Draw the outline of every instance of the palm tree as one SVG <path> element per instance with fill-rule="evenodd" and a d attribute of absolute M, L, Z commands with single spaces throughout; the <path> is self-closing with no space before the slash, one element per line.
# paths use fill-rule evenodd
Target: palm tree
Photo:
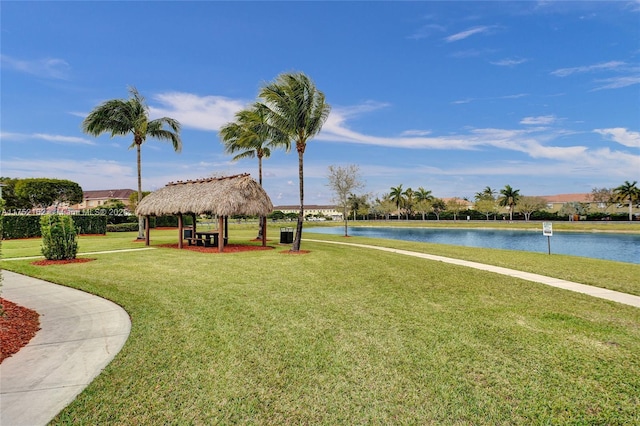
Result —
<path fill-rule="evenodd" d="M 501 195 L 498 200 L 499 205 L 503 207 L 507 207 L 508 205 L 510 216 L 510 221 L 514 220 L 513 219 L 513 213 L 514 207 L 517 203 L 520 196 L 519 191 L 514 189 L 509 185 L 506 185 L 505 188 L 500 190 Z"/>
<path fill-rule="evenodd" d="M 482 200 L 484 199 L 493 200 L 496 193 L 497 192 L 490 187 L 491 186 L 487 186 L 482 190 L 484 191 L 476 193 L 474 198 L 477 200 Z"/>
<path fill-rule="evenodd" d="M 405 206 L 406 210 L 407 220 L 409 220 L 409 216 L 412 212 L 412 211 L 414 204 L 414 192 L 411 188 L 407 188 L 404 192 L 403 194 L 405 198 Z"/>
<path fill-rule="evenodd" d="M 394 203 L 398 212 L 398 216 L 400 217 L 400 211 L 404 206 L 405 202 L 404 191 L 403 193 L 402 183 L 396 187 L 391 187 L 389 195 L 390 200 Z"/>
<path fill-rule="evenodd" d="M 637 181 L 630 183 L 629 181 L 625 181 L 624 184 L 614 188 L 614 193 L 617 201 L 622 202 L 628 202 L 629 210 L 629 221 L 633 221 L 633 216 L 632 211 L 634 202 L 640 200 L 640 188 L 636 187 Z"/>
<path fill-rule="evenodd" d="M 250 108 L 240 111 L 235 114 L 236 122 L 228 123 L 219 129 L 219 135 L 225 147 L 225 152 L 229 154 L 237 153 L 232 160 L 237 161 L 244 158 L 258 158 L 259 174 L 259 182 L 262 186 L 262 159 L 270 157 L 271 153 L 270 148 L 273 144 L 269 136 L 267 118 L 268 109 L 263 103 L 255 102 Z"/>
<path fill-rule="evenodd" d="M 229 154 L 237 153 L 232 160 L 237 161 L 244 158 L 258 158 L 258 167 L 259 183 L 262 187 L 262 158 L 270 158 L 271 152 L 270 147 L 275 145 L 273 140 L 269 139 L 268 116 L 268 109 L 264 104 L 257 102 L 247 109 L 242 110 L 235 114 L 236 121 L 225 125 L 220 129 L 219 134 L 221 140 L 225 147 L 225 152 Z M 261 218 L 259 228 L 258 239 L 262 238 L 263 232 L 263 218 Z M 286 145 L 287 151 L 290 145 Z"/>
<path fill-rule="evenodd" d="M 283 137 L 290 141 L 295 141 L 298 159 L 300 208 L 295 236 L 291 250 L 295 252 L 300 250 L 303 223 L 304 219 L 304 154 L 307 142 L 313 137 L 319 133 L 331 110 L 330 105 L 326 103 L 324 93 L 318 90 L 312 80 L 303 73 L 285 73 L 278 76 L 275 81 L 268 84 L 261 89 L 259 95 L 265 102 L 269 109 L 269 118 L 271 138 L 279 144 L 285 144 Z"/>
<path fill-rule="evenodd" d="M 137 158 L 138 203 L 142 198 L 141 163 L 141 147 L 148 136 L 164 141 L 171 141 L 175 152 L 181 152 L 182 144 L 179 134 L 181 126 L 177 120 L 168 117 L 164 117 L 152 120 L 149 119 L 149 109 L 144 100 L 135 87 L 130 87 L 129 92 L 131 96 L 129 99 L 115 99 L 107 101 L 98 106 L 83 120 L 82 129 L 86 133 L 97 137 L 103 133 L 111 133 L 111 137 L 128 135 L 130 132 L 133 136 L 133 141 L 129 148 L 136 148 Z M 138 230 L 138 239 L 144 239 L 144 219 L 140 216 Z M 164 128 L 165 124 L 169 129 Z"/>
<path fill-rule="evenodd" d="M 426 208 L 434 199 L 434 197 L 431 190 L 427 190 L 422 187 L 419 187 L 415 194 L 417 201 L 421 207 L 422 212 L 423 220 L 425 220 L 425 214 Z"/>

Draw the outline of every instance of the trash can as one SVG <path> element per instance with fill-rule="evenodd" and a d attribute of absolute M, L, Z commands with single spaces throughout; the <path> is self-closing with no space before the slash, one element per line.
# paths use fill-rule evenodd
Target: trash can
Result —
<path fill-rule="evenodd" d="M 289 244 L 293 243 L 293 228 L 280 228 L 280 243 L 283 244 Z"/>
<path fill-rule="evenodd" d="M 192 238 L 194 237 L 193 233 L 193 229 L 191 228 L 185 228 L 183 231 L 183 239 L 187 239 Z"/>

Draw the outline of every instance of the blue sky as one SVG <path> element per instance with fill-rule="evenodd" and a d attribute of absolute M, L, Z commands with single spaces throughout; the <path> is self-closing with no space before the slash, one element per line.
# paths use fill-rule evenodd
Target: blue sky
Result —
<path fill-rule="evenodd" d="M 309 142 L 305 156 L 305 204 L 330 204 L 332 196 L 326 180 L 328 165 L 358 164 L 366 186 L 363 191 L 379 197 L 393 186 L 429 189 L 438 197 L 471 197 L 488 185 L 497 190 L 508 184 L 526 195 L 590 192 L 593 187 L 614 187 L 640 178 L 640 1 L 574 2 L 554 1 L 470 2 L 1 2 L 1 175 L 11 177 L 46 177 L 74 180 L 86 190 L 136 188 L 135 150 L 128 150 L 131 137 L 91 137 L 81 132 L 81 122 L 88 112 L 105 100 L 128 97 L 127 86 L 135 86 L 146 98 L 152 117 L 169 116 L 182 122 L 183 153 L 175 154 L 169 144 L 149 139 L 142 149 L 143 189 L 155 190 L 172 181 L 249 172 L 257 179 L 257 160 L 232 161 L 224 152 L 216 131 L 238 110 L 255 101 L 259 88 L 282 72 L 301 71 L 311 76 L 333 110 L 321 133 Z M 264 163 L 264 186 L 275 205 L 298 203 L 297 153 L 276 151 Z"/>

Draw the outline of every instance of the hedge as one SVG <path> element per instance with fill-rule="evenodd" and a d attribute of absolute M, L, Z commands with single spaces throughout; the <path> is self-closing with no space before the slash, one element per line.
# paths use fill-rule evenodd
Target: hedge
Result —
<path fill-rule="evenodd" d="M 163 216 L 159 217 L 151 216 L 149 222 L 149 228 L 166 227 L 178 227 L 178 216 Z M 136 217 L 135 223 L 107 224 L 106 232 L 127 232 L 138 231 L 138 222 Z M 191 216 L 183 215 L 183 226 L 192 226 L 193 221 Z"/>
<path fill-rule="evenodd" d="M 107 231 L 106 227 L 107 223 L 107 216 L 103 215 L 71 215 L 78 234 L 100 234 L 104 235 Z"/>
<path fill-rule="evenodd" d="M 159 217 L 152 217 L 150 223 L 151 227 L 178 227 L 178 216 L 161 216 Z M 191 215 L 183 215 L 183 226 L 190 226 L 194 223 Z M 155 223 L 153 222 L 155 218 Z"/>
<path fill-rule="evenodd" d="M 13 239 L 24 238 L 41 237 L 40 219 L 41 215 L 3 215 L 1 219 L 2 221 L 2 239 Z M 78 234 L 106 234 L 107 217 L 103 215 L 71 215 L 73 222 Z"/>
<path fill-rule="evenodd" d="M 111 224 L 107 224 L 107 232 L 127 232 L 138 231 L 138 224 L 137 222 L 135 223 L 129 223 Z"/>

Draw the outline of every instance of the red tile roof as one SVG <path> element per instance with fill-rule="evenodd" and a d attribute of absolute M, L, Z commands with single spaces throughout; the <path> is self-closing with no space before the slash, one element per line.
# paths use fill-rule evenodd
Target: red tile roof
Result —
<path fill-rule="evenodd" d="M 547 195 L 539 196 L 544 199 L 550 203 L 559 203 L 574 202 L 587 203 L 592 202 L 590 193 L 578 193 L 574 194 L 569 194 Z"/>
<path fill-rule="evenodd" d="M 123 199 L 128 199 L 131 193 L 137 192 L 130 189 L 110 189 L 108 190 L 97 190 L 83 191 L 83 197 L 86 201 L 86 199 Z"/>

